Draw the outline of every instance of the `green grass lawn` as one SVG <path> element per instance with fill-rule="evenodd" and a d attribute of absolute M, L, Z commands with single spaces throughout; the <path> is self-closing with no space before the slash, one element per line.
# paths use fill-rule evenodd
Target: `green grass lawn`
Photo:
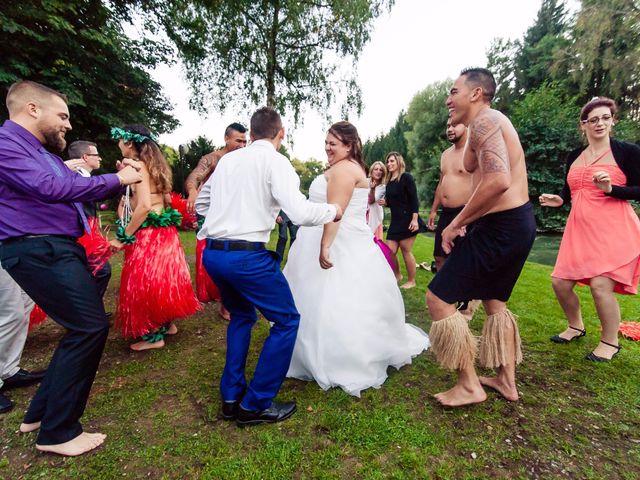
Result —
<path fill-rule="evenodd" d="M 621 339 L 622 351 L 611 364 L 593 364 L 582 357 L 597 345 L 599 325 L 588 289 L 579 289 L 588 336 L 570 345 L 553 345 L 547 338 L 563 329 L 566 323 L 550 287 L 550 267 L 528 262 L 512 297 L 510 307 L 519 317 L 525 360 L 517 372 L 521 401 L 511 404 L 491 393 L 483 404 L 455 410 L 441 408 L 431 396 L 451 386 L 456 374 L 439 369 L 431 352 L 419 356 L 412 364 L 392 373 L 381 389 L 365 391 L 359 400 L 335 389 L 325 393 L 316 384 L 286 379 L 280 393 L 283 399 L 297 399 L 299 410 L 291 419 L 280 424 L 243 429 L 221 419 L 217 385 L 224 362 L 226 322 L 217 316 L 215 305 L 208 305 L 202 313 L 178 323 L 179 335 L 169 338 L 164 349 L 134 354 L 115 331 L 111 332 L 83 422 L 86 429 L 108 434 L 104 447 L 83 457 L 67 459 L 38 453 L 34 447 L 35 434 L 18 435 L 17 429 L 35 387 L 9 391 L 18 408 L 0 417 L 0 479 L 123 479 L 132 478 L 175 479 L 400 478 L 451 479 L 505 478 L 637 479 L 640 475 L 640 345 Z M 23 367 L 36 369 L 45 367 L 62 330 L 50 321 L 31 332 L 24 354 Z M 417 288 L 403 292 L 408 321 L 428 330 L 430 322 L 425 314 L 424 295 L 432 274 L 419 270 Z M 639 320 L 640 308 L 637 297 L 620 297 L 623 320 Z M 267 331 L 267 322 L 257 323 L 248 369 L 252 369 Z M 432 238 L 420 236 L 413 250 L 418 261 L 431 261 Z M 108 310 L 114 310 L 122 258 L 113 259 L 114 277 L 107 295 Z M 194 233 L 182 233 L 188 259 L 193 266 L 195 244 Z M 481 310 L 471 324 L 478 334 L 485 314 Z"/>

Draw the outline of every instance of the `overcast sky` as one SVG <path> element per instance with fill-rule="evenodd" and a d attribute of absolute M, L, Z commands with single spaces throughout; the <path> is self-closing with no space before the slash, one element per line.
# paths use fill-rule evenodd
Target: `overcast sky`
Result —
<path fill-rule="evenodd" d="M 350 117 L 364 141 L 390 129 L 395 122 L 399 112 L 406 109 L 413 96 L 432 82 L 455 77 L 464 66 L 486 66 L 486 51 L 495 37 L 521 38 L 528 27 L 533 25 L 541 0 L 463 0 L 451 1 L 429 0 L 397 0 L 393 9 L 376 20 L 370 43 L 365 47 L 358 63 L 358 81 L 362 89 L 365 106 L 360 118 Z M 234 120 L 246 124 L 252 112 L 235 112 L 231 109 L 223 115 L 213 111 L 207 119 L 188 109 L 188 88 L 183 80 L 179 66 L 170 67 L 162 66 L 152 74 L 164 87 L 175 107 L 174 114 L 182 124 L 173 133 L 160 136 L 162 142 L 175 147 L 203 134 L 221 146 L 224 128 Z M 292 152 L 295 157 L 305 160 L 311 157 L 325 161 L 324 140 L 327 125 L 318 113 L 307 111 L 303 118 L 303 124 L 293 132 L 295 141 Z M 337 107 L 333 121 L 340 120 Z"/>

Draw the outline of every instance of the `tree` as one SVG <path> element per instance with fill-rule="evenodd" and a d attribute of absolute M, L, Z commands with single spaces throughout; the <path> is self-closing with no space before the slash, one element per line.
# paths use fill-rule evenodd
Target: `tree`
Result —
<path fill-rule="evenodd" d="M 439 177 L 439 162 L 442 151 L 450 146 L 446 139 L 446 128 L 448 113 L 445 103 L 452 80 L 448 79 L 440 82 L 435 82 L 416 94 L 411 101 L 405 119 L 411 130 L 405 133 L 407 141 L 409 155 L 413 158 L 414 166 L 412 173 L 416 181 L 419 197 L 423 203 L 432 199 Z"/>
<path fill-rule="evenodd" d="M 400 112 L 395 124 L 388 133 L 379 135 L 372 140 L 368 140 L 363 146 L 363 154 L 365 162 L 369 165 L 376 161 L 384 161 L 388 153 L 394 151 L 399 152 L 404 158 L 408 171 L 412 170 L 413 166 L 413 162 L 411 157 L 408 153 L 407 141 L 404 134 L 409 131 L 410 127 L 406 121 L 404 112 Z"/>
<path fill-rule="evenodd" d="M 623 113 L 627 113 L 637 121 L 640 117 L 640 76 L 638 68 L 640 64 L 640 5 L 637 0 L 583 0 L 572 32 L 570 49 L 557 52 L 554 68 L 559 75 L 568 75 L 574 81 L 583 102 L 594 96 L 604 95 L 613 98 L 621 105 Z"/>
<path fill-rule="evenodd" d="M 579 108 L 576 104 L 576 99 L 568 96 L 564 88 L 559 84 L 544 84 L 539 88 L 530 92 L 514 106 L 511 119 L 517 131 L 524 149 L 527 165 L 530 197 L 535 209 L 538 227 L 543 230 L 561 230 L 566 222 L 567 209 L 540 208 L 537 199 L 541 193 L 559 193 L 565 183 L 565 155 L 582 144 L 578 128 Z"/>
<path fill-rule="evenodd" d="M 313 180 L 324 172 L 326 165 L 319 161 L 314 159 L 308 160 L 304 162 L 294 157 L 291 162 L 296 172 L 300 178 L 300 190 L 308 197 L 309 188 Z"/>
<path fill-rule="evenodd" d="M 495 108 L 505 113 L 508 113 L 514 100 L 517 96 L 516 89 L 516 69 L 517 57 L 521 49 L 521 45 L 518 40 L 514 41 L 498 38 L 493 40 L 487 52 L 487 67 L 492 73 L 496 81 L 497 87 L 496 93 L 493 102 Z"/>
<path fill-rule="evenodd" d="M 297 124 L 304 104 L 325 112 L 338 96 L 346 97 L 343 112 L 353 107 L 359 112 L 361 108 L 360 90 L 355 80 L 355 69 L 357 56 L 369 39 L 373 21 L 386 7 L 390 7 L 394 0 L 305 0 L 290 2 L 279 0 L 240 0 L 232 1 L 190 0 L 174 0 L 162 4 L 154 1 L 133 2 L 152 8 L 177 50 L 186 68 L 186 75 L 193 91 L 191 105 L 204 112 L 210 104 L 223 111 L 230 102 L 243 109 L 265 103 L 283 113 L 291 111 Z M 346 66 L 345 62 L 350 65 L 341 74 L 339 66 Z"/>
<path fill-rule="evenodd" d="M 152 80 L 146 69 L 155 67 L 166 55 L 166 47 L 149 40 L 135 41 L 127 38 L 115 13 L 99 0 L 49 1 L 23 0 L 17 2 L 4 2 L 0 15 L 0 86 L 4 89 L 19 79 L 31 79 L 68 94 L 73 129 L 68 136 L 68 140 L 85 139 L 97 142 L 110 167 L 119 153 L 109 137 L 109 127 L 129 123 L 144 123 L 157 133 L 169 131 L 179 123 L 167 112 L 172 108 L 158 83 Z"/>

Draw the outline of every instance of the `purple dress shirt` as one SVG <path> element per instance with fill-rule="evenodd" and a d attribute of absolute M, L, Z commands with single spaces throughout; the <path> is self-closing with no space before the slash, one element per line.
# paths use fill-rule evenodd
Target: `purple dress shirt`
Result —
<path fill-rule="evenodd" d="M 65 235 L 73 237 L 80 237 L 84 231 L 82 219 L 75 202 L 96 201 L 116 195 L 120 190 L 120 181 L 115 173 L 87 178 L 79 175 L 67 168 L 61 158 L 46 151 L 37 138 L 27 130 L 14 122 L 7 120 L 0 129 L 0 241 L 27 235 Z"/>

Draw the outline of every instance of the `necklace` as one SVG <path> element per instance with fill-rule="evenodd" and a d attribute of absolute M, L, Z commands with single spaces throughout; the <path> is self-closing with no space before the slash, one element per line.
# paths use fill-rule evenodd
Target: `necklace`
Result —
<path fill-rule="evenodd" d="M 584 160 L 584 166 L 591 166 L 595 164 L 605 157 L 611 150 L 612 149 L 608 148 L 588 164 L 586 157 Z M 595 157 L 595 154 L 590 151 L 591 157 Z"/>

